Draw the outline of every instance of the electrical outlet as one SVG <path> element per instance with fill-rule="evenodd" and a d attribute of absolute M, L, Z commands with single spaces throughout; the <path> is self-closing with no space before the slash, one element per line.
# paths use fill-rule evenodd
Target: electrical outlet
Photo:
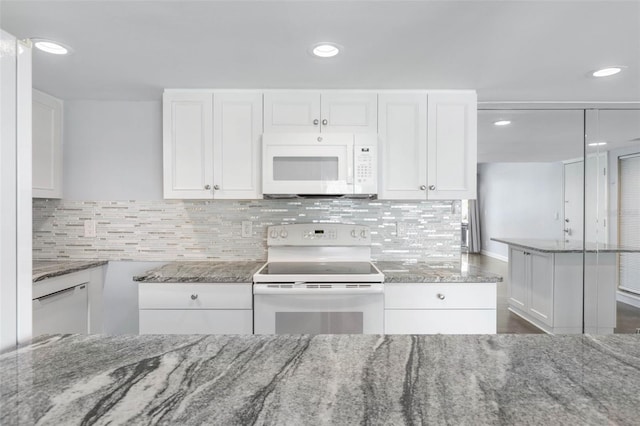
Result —
<path fill-rule="evenodd" d="M 84 223 L 84 237 L 91 238 L 95 238 L 96 236 L 96 221 L 94 220 L 85 220 Z"/>
<path fill-rule="evenodd" d="M 252 222 L 250 221 L 242 221 L 242 227 L 241 234 L 242 238 L 250 238 L 252 235 Z"/>
<path fill-rule="evenodd" d="M 406 223 L 402 222 L 396 222 L 396 236 L 399 237 L 405 237 L 407 232 L 406 225 Z"/>

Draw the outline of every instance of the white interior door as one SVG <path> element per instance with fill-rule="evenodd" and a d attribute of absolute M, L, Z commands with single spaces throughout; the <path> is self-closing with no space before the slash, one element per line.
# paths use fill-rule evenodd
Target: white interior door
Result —
<path fill-rule="evenodd" d="M 565 223 L 564 232 L 564 238 L 568 241 L 582 241 L 583 237 L 583 165 L 583 160 L 564 164 L 564 219 Z"/>
<path fill-rule="evenodd" d="M 586 177 L 585 184 L 585 227 L 586 241 L 602 243 L 608 243 L 607 216 L 608 197 L 607 184 L 607 162 L 608 156 L 606 151 L 595 154 L 588 155 L 586 165 L 585 173 Z"/>

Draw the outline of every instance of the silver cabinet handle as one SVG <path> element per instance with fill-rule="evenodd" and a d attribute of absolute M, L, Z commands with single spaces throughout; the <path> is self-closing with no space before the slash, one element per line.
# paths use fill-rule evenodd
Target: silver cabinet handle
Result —
<path fill-rule="evenodd" d="M 214 190 L 219 190 L 220 188 L 220 186 L 218 185 L 214 185 Z"/>
<path fill-rule="evenodd" d="M 319 120 L 317 119 L 316 118 L 313 122 L 313 125 L 317 125 L 319 124 Z"/>
<path fill-rule="evenodd" d="M 438 299 L 443 300 L 445 299 L 445 295 L 440 293 L 437 294 Z"/>
<path fill-rule="evenodd" d="M 429 188 L 431 190 L 435 190 L 436 189 L 435 185 L 430 185 Z"/>
<path fill-rule="evenodd" d="M 425 185 L 421 185 L 420 188 L 420 190 L 426 190 L 426 186 Z"/>
<path fill-rule="evenodd" d="M 190 296 L 192 300 L 196 300 L 198 298 L 198 294 L 193 294 Z"/>
<path fill-rule="evenodd" d="M 205 191 L 206 190 L 210 190 L 211 189 L 211 185 L 208 184 L 204 186 Z"/>
<path fill-rule="evenodd" d="M 328 120 L 327 119 L 323 119 L 322 121 L 322 125 L 326 125 L 328 124 Z"/>

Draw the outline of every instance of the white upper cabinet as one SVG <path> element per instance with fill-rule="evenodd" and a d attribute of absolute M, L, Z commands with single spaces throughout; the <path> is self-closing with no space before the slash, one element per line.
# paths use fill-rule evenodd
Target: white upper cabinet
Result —
<path fill-rule="evenodd" d="M 264 95 L 264 113 L 265 132 L 328 132 L 377 133 L 377 94 L 370 92 L 302 92 L 271 92 Z"/>
<path fill-rule="evenodd" d="M 262 97 L 260 93 L 215 93 L 214 98 L 214 152 L 214 178 L 213 182 L 214 198 L 221 199 L 246 199 L 261 198 L 261 145 L 262 123 Z"/>
<path fill-rule="evenodd" d="M 425 93 L 403 93 L 401 94 L 379 94 L 379 102 L 378 117 L 380 148 L 379 160 L 380 174 L 379 192 L 378 197 L 382 199 L 426 199 L 427 169 L 427 97 Z"/>
<path fill-rule="evenodd" d="M 262 128 L 262 95 L 257 92 L 220 93 L 202 92 L 169 92 L 163 94 L 164 160 L 164 199 L 242 199 L 261 198 L 260 171 L 260 147 Z"/>
<path fill-rule="evenodd" d="M 62 198 L 62 170 L 63 156 L 62 147 L 63 117 L 63 101 L 33 89 L 32 112 L 32 196 L 36 198 Z"/>
<path fill-rule="evenodd" d="M 164 199 L 207 199 L 212 197 L 213 177 L 213 100 L 211 93 L 200 93 L 190 92 L 180 93 L 171 92 L 163 94 L 163 149 Z"/>
<path fill-rule="evenodd" d="M 432 200 L 469 199 L 476 199 L 477 143 L 477 97 L 475 92 L 462 91 L 456 92 L 429 92 L 428 97 L 428 131 L 427 135 L 428 147 L 428 164 L 427 168 L 428 180 L 428 191 L 427 198 Z"/>
<path fill-rule="evenodd" d="M 475 91 L 436 91 L 434 92 L 411 92 L 380 94 L 378 121 L 380 144 L 380 199 L 420 199 L 425 200 L 476 199 L 477 141 L 477 105 Z"/>

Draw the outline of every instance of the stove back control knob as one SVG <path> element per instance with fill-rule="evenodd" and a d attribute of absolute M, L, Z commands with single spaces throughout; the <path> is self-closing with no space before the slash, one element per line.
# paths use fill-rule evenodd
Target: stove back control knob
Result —
<path fill-rule="evenodd" d="M 288 234 L 288 232 L 284 229 L 280 231 L 280 237 L 283 238 L 287 238 Z"/>
<path fill-rule="evenodd" d="M 277 230 L 273 229 L 272 231 L 271 229 L 270 236 L 272 238 L 276 238 L 278 237 L 278 233 Z"/>
<path fill-rule="evenodd" d="M 361 238 L 366 238 L 367 236 L 367 232 L 366 230 L 362 230 L 360 234 Z"/>
<path fill-rule="evenodd" d="M 351 236 L 354 238 L 358 237 L 357 236 L 357 232 L 356 229 L 353 229 L 351 232 Z"/>

